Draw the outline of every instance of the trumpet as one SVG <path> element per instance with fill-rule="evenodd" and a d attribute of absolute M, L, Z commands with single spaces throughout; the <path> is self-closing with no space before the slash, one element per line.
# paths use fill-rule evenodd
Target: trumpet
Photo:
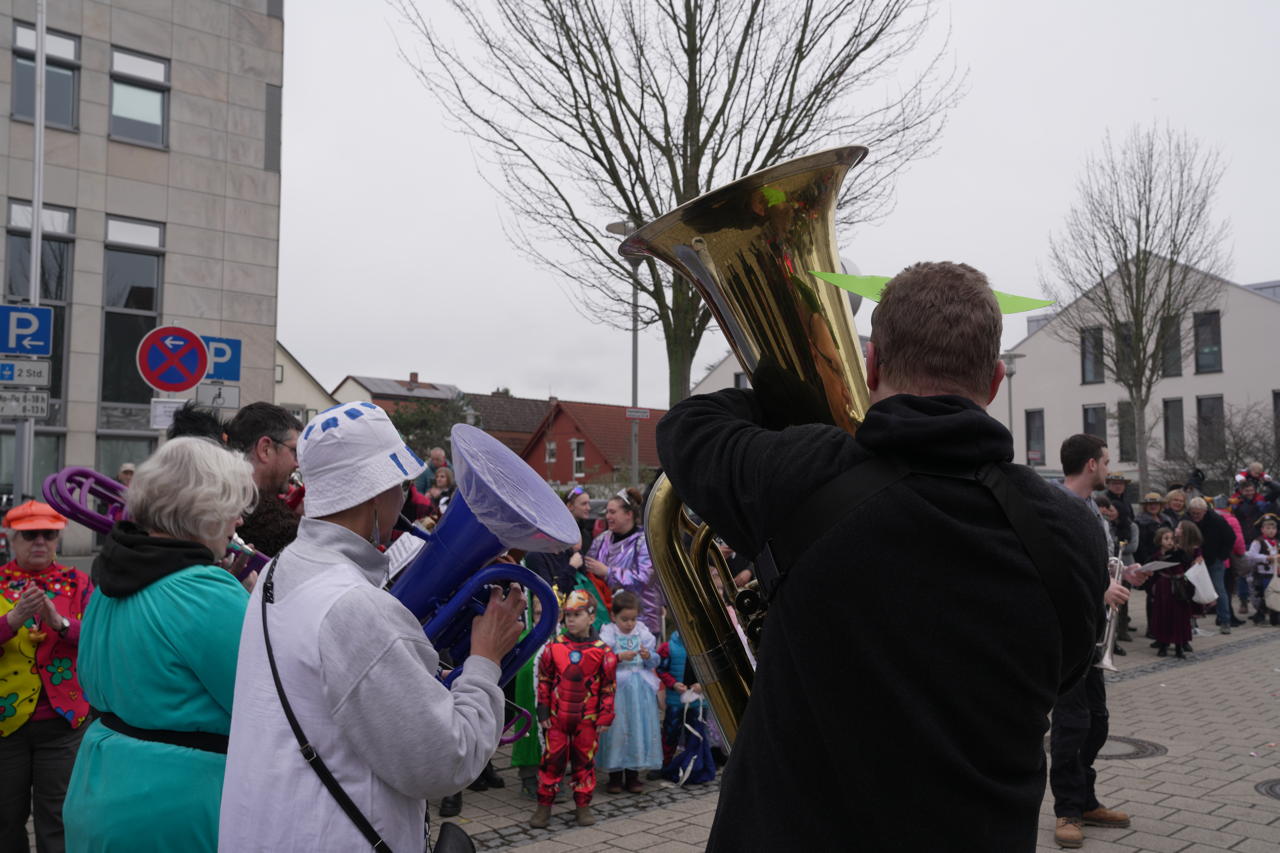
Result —
<path fill-rule="evenodd" d="M 1106 617 L 1106 626 L 1103 637 L 1098 646 L 1102 651 L 1102 656 L 1094 666 L 1107 671 L 1115 672 L 1119 669 L 1113 664 L 1114 652 L 1119 623 L 1119 608 L 1115 606 L 1108 606 Z M 1111 556 L 1108 561 L 1108 572 L 1111 582 L 1121 582 L 1125 566 L 1122 559 L 1118 556 Z M 1118 550 L 1122 550 L 1126 542 L 1120 542 Z"/>

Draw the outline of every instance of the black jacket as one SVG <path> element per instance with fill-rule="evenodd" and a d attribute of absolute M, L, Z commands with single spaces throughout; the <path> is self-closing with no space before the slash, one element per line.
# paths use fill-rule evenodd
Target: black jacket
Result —
<path fill-rule="evenodd" d="M 1230 556 L 1235 544 L 1235 535 L 1234 531 L 1225 519 L 1210 507 L 1205 513 L 1201 520 L 1196 523 L 1203 537 L 1202 553 L 1206 562 L 1210 564 L 1216 562 L 1229 560 Z"/>
<path fill-rule="evenodd" d="M 1064 655 L 1073 662 L 1091 658 L 1093 645 L 1064 649 L 1055 611 L 1033 564 L 991 494 L 976 482 L 913 474 L 871 497 L 826 534 L 816 530 L 814 544 L 793 566 L 768 612 L 752 694 L 724 780 L 709 850 L 1033 850 L 1046 777 L 1043 741 Z M 678 493 L 736 550 L 753 555 L 812 490 L 876 453 L 895 454 L 909 463 L 937 467 L 1011 460 L 1011 437 L 1006 429 L 965 398 L 895 396 L 873 406 L 855 438 L 834 427 L 813 424 L 768 431 L 754 392 L 730 390 L 689 399 L 674 407 L 658 426 L 659 456 Z M 1077 617 L 1093 626 L 1101 617 L 1106 558 L 1102 528 L 1085 507 L 1022 466 L 1003 465 L 1016 488 L 1039 512 L 1074 575 Z"/>

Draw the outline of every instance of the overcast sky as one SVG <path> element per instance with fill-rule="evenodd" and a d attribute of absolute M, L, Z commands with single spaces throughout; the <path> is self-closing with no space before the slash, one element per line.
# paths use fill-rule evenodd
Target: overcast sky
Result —
<path fill-rule="evenodd" d="M 630 403 L 630 335 L 583 319 L 556 278 L 534 265 L 503 238 L 501 201 L 480 175 L 482 164 L 470 140 L 444 127 L 441 111 L 396 53 L 396 38 L 413 39 L 379 0 L 307 0 L 288 4 L 286 17 L 280 269 L 279 338 L 330 391 L 347 374 L 407 378 L 409 373 L 481 394 L 505 385 L 518 395 L 617 403 Z M 1280 3 L 1264 0 L 1207 3 L 1195 0 L 1092 0 L 1050 4 L 1010 0 L 969 0 L 944 6 L 938 25 L 950 25 L 954 60 L 969 73 L 968 95 L 953 112 L 935 157 L 915 163 L 898 184 L 896 209 L 884 222 L 841 236 L 842 252 L 868 273 L 890 275 L 917 260 L 962 260 L 986 271 L 996 289 L 1039 296 L 1049 234 L 1058 228 L 1073 200 L 1080 167 L 1108 130 L 1120 137 L 1135 123 L 1167 122 L 1223 152 L 1227 168 L 1216 211 L 1231 222 L 1232 280 L 1242 284 L 1280 278 L 1280 167 Z M 666 361 L 659 334 L 641 336 L 640 405 L 666 407 Z M 729 349 L 720 335 L 707 335 L 693 369 L 694 382 Z M 1026 320 L 1017 316 L 1006 321 L 1006 347 L 1023 337 Z M 860 332 L 870 328 L 865 306 L 858 319 Z"/>

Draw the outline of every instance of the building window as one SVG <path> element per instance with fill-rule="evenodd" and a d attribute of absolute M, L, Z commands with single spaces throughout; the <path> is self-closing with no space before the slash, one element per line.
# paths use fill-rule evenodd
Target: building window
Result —
<path fill-rule="evenodd" d="M 46 204 L 42 212 L 42 236 L 40 296 L 41 305 L 52 307 L 54 341 L 49 392 L 51 400 L 62 400 L 68 338 L 66 331 L 67 306 L 71 296 L 75 211 Z M 6 302 L 19 303 L 29 301 L 30 261 L 32 210 L 29 202 L 10 200 L 6 244 Z"/>
<path fill-rule="evenodd" d="M 1280 391 L 1273 391 L 1273 438 L 1274 444 L 1273 449 L 1273 453 L 1280 454 Z"/>
<path fill-rule="evenodd" d="M 556 441 L 546 441 L 545 458 L 545 462 L 550 463 L 556 462 L 557 452 Z"/>
<path fill-rule="evenodd" d="M 165 60 L 115 48 L 112 52 L 110 136 L 114 139 L 163 148 L 167 143 L 167 113 L 169 82 L 169 63 Z"/>
<path fill-rule="evenodd" d="M 1101 383 L 1105 380 L 1103 352 L 1104 348 L 1103 331 L 1102 327 L 1094 327 L 1081 331 L 1081 384 L 1090 384 Z"/>
<path fill-rule="evenodd" d="M 580 439 L 571 439 L 571 447 L 573 455 L 573 478 L 579 478 L 585 476 L 585 441 Z"/>
<path fill-rule="evenodd" d="M 46 30 L 45 119 L 47 125 L 68 130 L 76 130 L 78 114 L 79 40 L 77 36 Z M 30 121 L 35 119 L 35 53 L 36 43 L 34 26 L 23 23 L 15 23 L 13 45 L 13 80 L 11 109 L 13 118 Z"/>
<path fill-rule="evenodd" d="M 1195 313 L 1194 318 L 1195 360 L 1196 373 L 1208 373 L 1221 372 L 1223 368 L 1219 311 Z"/>
<path fill-rule="evenodd" d="M 1197 456 L 1200 461 L 1220 460 L 1225 457 L 1226 447 L 1224 399 L 1221 395 L 1197 397 L 1196 405 L 1197 427 Z"/>
<path fill-rule="evenodd" d="M 1179 319 L 1174 317 L 1165 317 L 1161 322 L 1161 374 L 1164 378 L 1182 376 L 1182 352 L 1181 329 Z"/>
<path fill-rule="evenodd" d="M 1045 464 L 1044 410 L 1025 410 L 1025 422 L 1027 442 L 1027 466 L 1041 466 Z"/>
<path fill-rule="evenodd" d="M 37 432 L 35 436 L 33 456 L 33 485 L 38 492 L 40 486 L 49 475 L 56 473 L 63 469 L 64 438 L 62 434 Z M 14 432 L 0 433 L 0 490 L 11 496 L 14 492 L 14 465 L 16 453 Z M 23 499 L 28 496 L 14 496 Z"/>
<path fill-rule="evenodd" d="M 1165 460 L 1180 460 L 1185 459 L 1185 435 L 1183 417 L 1183 402 L 1181 398 L 1163 400 L 1163 424 L 1164 456 Z"/>
<path fill-rule="evenodd" d="M 104 320 L 102 350 L 101 400 L 105 403 L 148 405 L 154 393 L 139 374 L 136 365 L 136 353 L 142 338 L 158 324 L 163 255 L 164 229 L 163 224 L 111 216 L 107 219 L 103 275 Z"/>
<path fill-rule="evenodd" d="M 264 171 L 280 173 L 282 120 L 282 87 L 266 83 L 265 91 Z"/>
<path fill-rule="evenodd" d="M 1125 384 L 1131 383 L 1136 365 L 1134 342 L 1134 332 L 1132 323 L 1120 323 L 1116 325 L 1115 336 L 1115 379 L 1118 383 Z"/>
<path fill-rule="evenodd" d="M 1124 400 L 1117 403 L 1118 451 L 1118 461 L 1125 462 L 1132 462 L 1137 460 L 1137 441 L 1136 424 L 1133 405 L 1130 401 Z"/>
<path fill-rule="evenodd" d="M 1083 409 L 1083 432 L 1106 440 L 1106 408 L 1102 405 L 1085 405 Z"/>
<path fill-rule="evenodd" d="M 275 383 L 280 384 L 284 382 L 284 364 L 275 364 Z"/>

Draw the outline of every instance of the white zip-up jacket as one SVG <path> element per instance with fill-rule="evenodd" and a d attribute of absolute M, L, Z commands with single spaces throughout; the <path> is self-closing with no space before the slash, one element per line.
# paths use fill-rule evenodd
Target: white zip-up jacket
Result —
<path fill-rule="evenodd" d="M 503 695 L 498 685 L 499 667 L 488 659 L 472 656 L 450 690 L 437 681 L 438 657 L 414 615 L 382 588 L 388 568 L 385 556 L 353 532 L 331 523 L 303 518 L 296 541 L 281 554 L 274 572 L 274 603 L 266 605 L 272 646 L 284 691 L 307 738 L 363 814 L 396 852 L 424 850 L 425 800 L 454 793 L 476 779 L 494 752 L 501 732 Z M 280 704 L 267 660 L 262 630 L 262 580 L 252 594 L 242 631 L 220 818 L 219 850 L 234 853 L 254 851 L 318 851 L 367 849 L 366 841 L 303 758 Z"/>

